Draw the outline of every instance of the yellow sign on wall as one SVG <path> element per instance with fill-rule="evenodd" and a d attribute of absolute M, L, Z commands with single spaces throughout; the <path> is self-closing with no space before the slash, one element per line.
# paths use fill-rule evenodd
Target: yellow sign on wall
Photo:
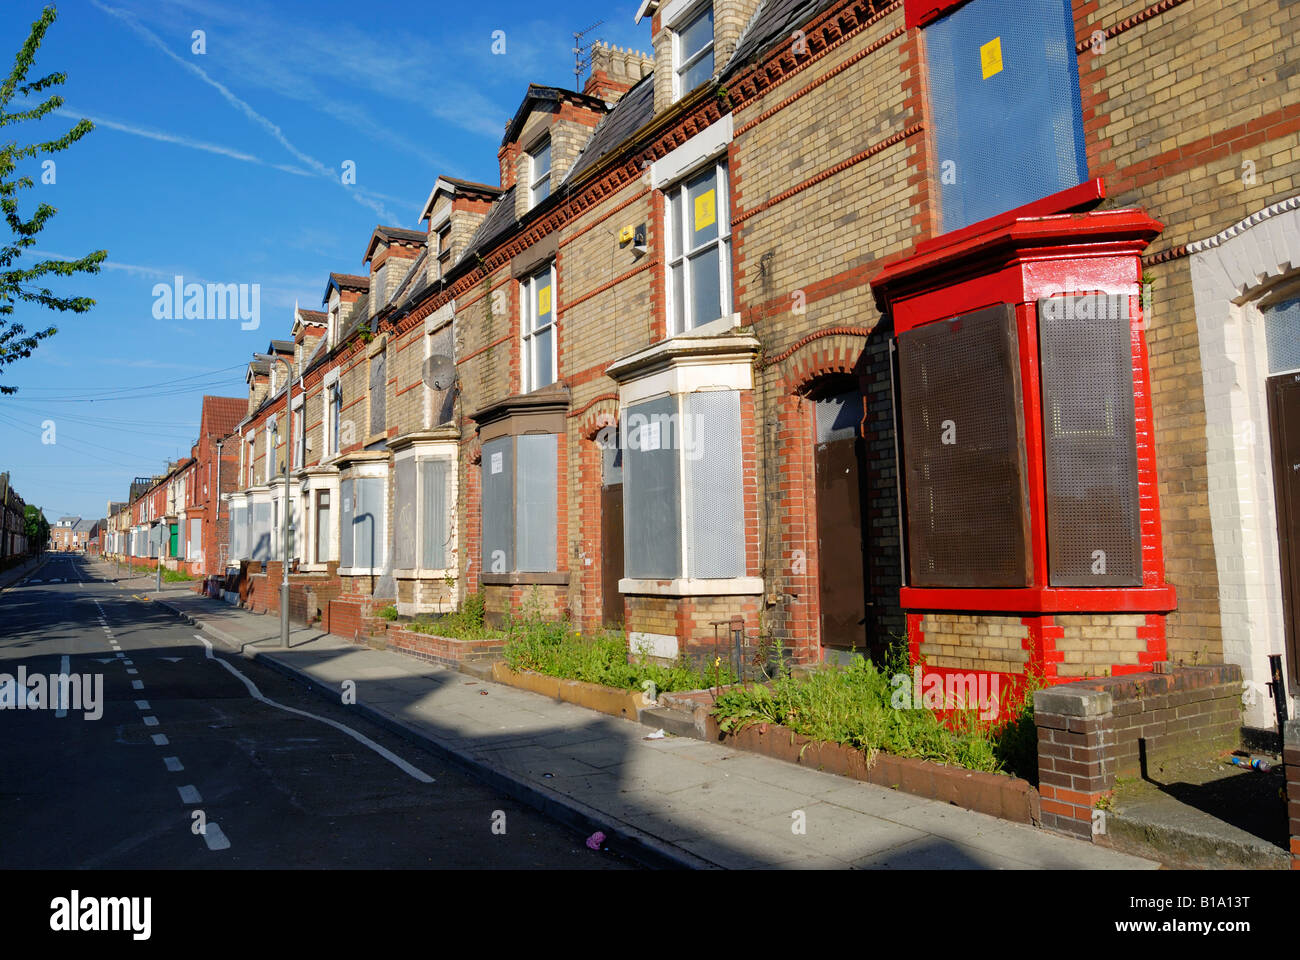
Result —
<path fill-rule="evenodd" d="M 538 296 L 538 305 L 537 309 L 539 318 L 550 313 L 551 307 L 551 287 L 548 285 L 539 289 Z"/>
<path fill-rule="evenodd" d="M 694 231 L 698 232 L 716 223 L 716 195 L 715 190 L 711 189 L 696 197 L 694 203 Z"/>
<path fill-rule="evenodd" d="M 1000 37 L 996 37 L 980 47 L 980 55 L 983 80 L 1003 71 L 1003 64 Z"/>

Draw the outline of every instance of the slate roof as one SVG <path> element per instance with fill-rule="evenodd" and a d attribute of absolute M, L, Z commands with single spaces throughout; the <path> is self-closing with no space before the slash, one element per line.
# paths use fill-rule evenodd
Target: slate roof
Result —
<path fill-rule="evenodd" d="M 370 295 L 366 293 L 353 303 L 348 319 L 338 337 L 338 343 L 343 344 L 355 329 L 360 326 L 362 322 L 369 319 L 372 313 L 370 309 Z"/>
<path fill-rule="evenodd" d="M 322 311 L 318 311 L 300 308 L 298 311 L 299 318 L 305 323 L 320 325 L 327 325 L 327 314 Z"/>
<path fill-rule="evenodd" d="M 492 245 L 495 241 L 514 229 L 517 223 L 514 214 L 514 197 L 516 188 L 512 186 L 500 198 L 489 211 L 468 242 L 457 263 L 464 262 L 475 253 Z"/>
<path fill-rule="evenodd" d="M 733 74 L 750 60 L 769 49 L 774 42 L 787 40 L 800 25 L 830 6 L 834 0 L 763 0 L 750 22 L 742 32 L 737 47 L 722 72 L 721 77 L 725 78 Z"/>
<path fill-rule="evenodd" d="M 502 188 L 499 186 L 495 186 L 462 179 L 444 175 L 439 178 L 449 183 L 472 190 L 488 192 L 498 195 L 502 193 Z"/>
<path fill-rule="evenodd" d="M 618 100 L 612 112 L 602 118 L 565 179 L 565 183 L 576 180 L 583 172 L 596 164 L 598 160 L 620 146 L 634 133 L 653 118 L 653 72 L 644 77 Z"/>
<path fill-rule="evenodd" d="M 391 301 L 400 309 L 417 301 L 423 294 L 426 288 L 430 285 L 425 268 L 428 252 L 426 247 L 420 254 L 413 263 L 411 268 L 395 291 Z"/>

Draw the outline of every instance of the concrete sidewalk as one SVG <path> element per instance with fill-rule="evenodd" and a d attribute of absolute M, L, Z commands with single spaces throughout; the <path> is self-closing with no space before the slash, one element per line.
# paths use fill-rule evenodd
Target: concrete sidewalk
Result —
<path fill-rule="evenodd" d="M 49 559 L 50 553 L 42 553 L 30 560 L 8 570 L 0 573 L 0 592 L 29 576 L 41 567 Z"/>
<path fill-rule="evenodd" d="M 1155 869 L 1155 863 L 982 814 L 688 738 L 645 739 L 649 728 L 388 651 L 372 650 L 311 628 L 295 628 L 289 649 L 280 649 L 278 618 L 253 614 L 181 588 L 148 595 L 234 650 L 303 680 L 333 698 L 351 681 L 355 686 L 357 711 L 473 772 L 476 776 L 584 832 L 603 831 L 618 849 L 651 865 L 704 868 Z M 134 581 L 123 581 L 123 589 L 140 592 Z"/>

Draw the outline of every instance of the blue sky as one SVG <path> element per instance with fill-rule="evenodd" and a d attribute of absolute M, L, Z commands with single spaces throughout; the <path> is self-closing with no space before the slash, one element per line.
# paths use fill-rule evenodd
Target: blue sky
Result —
<path fill-rule="evenodd" d="M 66 71 L 64 114 L 5 130 L 22 143 L 59 136 L 84 116 L 97 128 L 55 159 L 54 184 L 42 183 L 39 163 L 25 165 L 38 184 L 21 196 L 23 216 L 43 200 L 59 210 L 38 240 L 39 253 L 69 258 L 106 248 L 109 260 L 101 274 L 50 284 L 58 294 L 92 296 L 98 304 L 83 316 L 20 307 L 16 318 L 31 330 L 55 322 L 60 332 L 0 374 L 19 394 L 0 398 L 0 471 L 9 470 L 18 493 L 53 517 L 71 513 L 98 519 L 109 499 L 125 499 L 131 477 L 161 472 L 167 460 L 186 455 L 197 433 L 201 395 L 243 396 L 245 364 L 273 338 L 287 338 L 294 302 L 318 310 L 328 271 L 362 273 L 365 244 L 377 223 L 420 229 L 419 211 L 439 173 L 496 184 L 500 138 L 530 82 L 573 86 L 573 32 L 605 19 L 589 37 L 649 51 L 649 23 L 633 24 L 637 0 L 566 0 L 562 8 L 507 0 L 477 5 L 394 0 L 377 9 L 331 0 L 281 0 L 263 4 L 217 0 L 64 0 L 28 78 Z M 187 282 L 260 285 L 260 327 L 248 331 L 240 321 L 156 318 L 154 285 L 179 275 Z M 5 0 L 0 52 L 6 70 L 45 3 Z M 505 54 L 493 54 L 493 33 L 505 33 Z M 355 186 L 341 182 L 348 161 L 355 165 Z M 194 53 L 195 30 L 203 30 L 206 53 Z"/>

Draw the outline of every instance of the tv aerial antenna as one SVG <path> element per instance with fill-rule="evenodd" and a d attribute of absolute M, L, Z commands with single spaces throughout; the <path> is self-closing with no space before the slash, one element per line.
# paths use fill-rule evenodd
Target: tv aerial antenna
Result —
<path fill-rule="evenodd" d="M 579 32 L 574 32 L 574 46 L 572 51 L 575 57 L 575 90 L 580 89 L 582 72 L 591 66 L 591 50 L 594 45 L 601 42 L 599 37 L 590 42 L 584 43 L 584 37 L 600 26 L 604 24 L 605 20 L 600 20 Z"/>

